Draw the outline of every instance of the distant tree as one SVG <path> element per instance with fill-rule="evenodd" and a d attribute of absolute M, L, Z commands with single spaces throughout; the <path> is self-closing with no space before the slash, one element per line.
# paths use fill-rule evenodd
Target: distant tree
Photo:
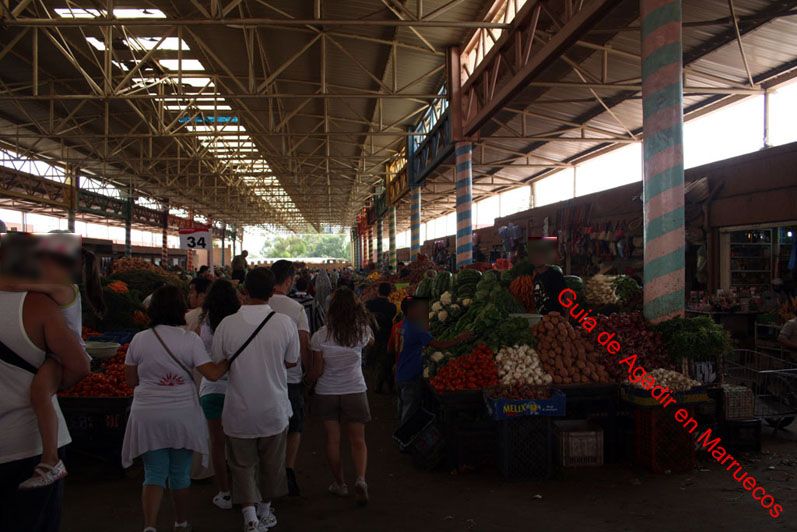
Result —
<path fill-rule="evenodd" d="M 308 257 L 331 258 L 346 258 L 348 254 L 346 236 L 337 234 L 312 234 L 308 235 L 294 235 L 278 236 L 266 242 L 261 251 L 262 256 L 266 258 L 285 258 Z"/>

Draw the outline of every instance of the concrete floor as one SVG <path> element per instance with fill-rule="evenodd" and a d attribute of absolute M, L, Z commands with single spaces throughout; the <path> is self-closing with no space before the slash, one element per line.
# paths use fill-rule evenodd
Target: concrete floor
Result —
<path fill-rule="evenodd" d="M 730 531 L 797 530 L 797 423 L 774 439 L 765 428 L 765 452 L 747 457 L 746 466 L 784 506 L 783 515 L 775 521 L 720 467 L 706 463 L 690 474 L 655 476 L 622 464 L 593 469 L 570 470 L 557 479 L 546 482 L 505 482 L 492 470 L 453 475 L 444 472 L 428 473 L 414 469 L 408 457 L 397 452 L 390 439 L 395 421 L 391 402 L 385 395 L 371 397 L 374 421 L 367 428 L 370 456 L 369 480 L 372 502 L 367 508 L 358 508 L 352 499 L 336 499 L 325 492 L 330 480 L 323 456 L 323 432 L 319 423 L 309 420 L 300 457 L 299 478 L 303 493 L 301 498 L 278 501 L 276 508 L 279 524 L 274 530 L 283 532 L 348 531 L 513 531 L 522 530 L 573 531 Z M 63 532 L 134 532 L 142 530 L 139 497 L 141 472 L 135 469 L 122 478 L 98 472 L 98 466 L 74 462 L 67 482 Z M 237 510 L 221 511 L 209 502 L 215 490 L 207 480 L 192 487 L 195 503 L 192 520 L 196 532 L 240 531 L 241 517 Z M 167 501 L 161 509 L 161 530 L 170 530 L 171 508 Z"/>

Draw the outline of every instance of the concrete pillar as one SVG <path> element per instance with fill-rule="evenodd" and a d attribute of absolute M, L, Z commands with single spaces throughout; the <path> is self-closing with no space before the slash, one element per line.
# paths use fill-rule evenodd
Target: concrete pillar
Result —
<path fill-rule="evenodd" d="M 682 15 L 681 0 L 640 0 L 642 52 L 642 83 L 644 140 L 643 147 L 644 168 L 643 187 L 644 253 L 644 316 L 655 323 L 683 314 L 685 309 L 685 235 L 684 212 L 683 113 Z"/>
<path fill-rule="evenodd" d="M 220 254 L 221 267 L 224 268 L 225 266 L 226 243 L 227 225 L 225 221 L 222 225 L 221 253 Z"/>
<path fill-rule="evenodd" d="M 410 257 L 411 262 L 416 260 L 421 248 L 420 236 L 421 218 L 421 191 L 420 187 L 412 187 L 410 191 L 411 213 L 411 234 Z"/>
<path fill-rule="evenodd" d="M 390 207 L 387 214 L 388 218 L 389 255 L 389 265 L 393 272 L 397 274 L 397 261 L 396 238 L 396 207 Z"/>
<path fill-rule="evenodd" d="M 382 218 L 378 218 L 376 222 L 376 258 L 377 268 L 380 269 L 384 266 L 383 261 L 383 246 L 382 242 L 383 236 L 383 222 Z"/>
<path fill-rule="evenodd" d="M 366 241 L 366 268 L 373 262 L 373 229 L 370 225 L 367 230 Z"/>
<path fill-rule="evenodd" d="M 133 203 L 133 197 L 132 193 L 128 193 L 125 204 L 124 212 L 125 222 L 125 257 L 132 257 L 132 225 Z"/>
<path fill-rule="evenodd" d="M 473 262 L 472 241 L 472 222 L 471 218 L 472 202 L 472 144 L 467 142 L 458 142 L 455 146 L 455 174 L 457 231 L 456 236 L 456 265 L 458 269 Z"/>
<path fill-rule="evenodd" d="M 162 241 L 161 266 L 165 268 L 168 264 L 168 244 L 169 212 L 169 207 L 167 202 L 162 213 L 162 219 L 161 223 L 162 229 Z"/>
<path fill-rule="evenodd" d="M 207 255 L 207 265 L 212 273 L 214 267 L 213 246 L 213 219 L 210 217 L 208 217 L 209 235 L 209 240 L 206 245 Z"/>
<path fill-rule="evenodd" d="M 192 249 L 187 250 L 186 269 L 189 273 L 193 273 L 194 265 L 194 254 Z M 194 219 L 194 211 L 189 209 L 188 218 L 189 222 L 193 227 Z"/>
<path fill-rule="evenodd" d="M 68 230 L 73 233 L 75 232 L 76 222 L 76 214 L 79 207 L 79 190 L 80 186 L 79 169 L 72 165 L 67 165 L 66 172 L 68 191 Z"/>

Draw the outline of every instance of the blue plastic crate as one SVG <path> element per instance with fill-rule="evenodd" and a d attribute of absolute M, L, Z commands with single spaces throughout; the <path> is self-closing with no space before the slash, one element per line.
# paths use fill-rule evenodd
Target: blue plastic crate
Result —
<path fill-rule="evenodd" d="M 555 389 L 551 389 L 551 396 L 547 399 L 510 400 L 510 399 L 491 397 L 488 391 L 485 391 L 484 398 L 488 411 L 493 419 L 500 420 L 510 419 L 527 416 L 541 416 L 562 417 L 566 415 L 566 396 L 561 390 Z"/>

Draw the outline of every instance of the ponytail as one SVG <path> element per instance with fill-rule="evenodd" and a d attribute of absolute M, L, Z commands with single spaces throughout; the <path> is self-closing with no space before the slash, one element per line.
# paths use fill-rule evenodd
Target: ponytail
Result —
<path fill-rule="evenodd" d="M 99 265 L 95 254 L 85 248 L 81 248 L 81 253 L 83 265 L 82 274 L 82 282 L 87 301 L 96 316 L 101 318 L 105 313 L 107 309 L 104 301 L 100 276 Z"/>

